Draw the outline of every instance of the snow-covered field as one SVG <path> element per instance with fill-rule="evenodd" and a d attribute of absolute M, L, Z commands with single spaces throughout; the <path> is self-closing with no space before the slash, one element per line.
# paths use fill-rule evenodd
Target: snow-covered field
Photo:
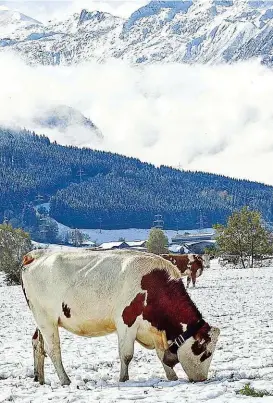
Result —
<path fill-rule="evenodd" d="M 273 393 L 273 268 L 251 269 L 220 269 L 217 263 L 213 262 L 211 266 L 198 281 L 196 289 L 191 289 L 190 294 L 208 322 L 221 328 L 220 340 L 212 362 L 209 380 L 203 383 L 188 383 L 181 367 L 176 367 L 180 380 L 176 382 L 166 382 L 164 372 L 154 352 L 146 350 L 136 344 L 135 356 L 130 368 L 131 380 L 122 385 L 117 382 L 119 369 L 116 335 L 90 339 L 73 336 L 66 331 L 61 332 L 63 357 L 65 367 L 72 380 L 70 387 L 61 387 L 48 357 L 45 370 L 47 385 L 41 386 L 33 382 L 33 375 L 31 337 L 35 326 L 20 287 L 0 287 L 0 402 L 70 402 L 134 402 L 141 401 L 150 403 L 157 402 L 174 403 L 208 402 L 223 403 L 263 401 L 273 403 L 273 397 L 255 398 L 242 396 L 235 393 L 248 382 L 257 389 L 266 389 Z"/>

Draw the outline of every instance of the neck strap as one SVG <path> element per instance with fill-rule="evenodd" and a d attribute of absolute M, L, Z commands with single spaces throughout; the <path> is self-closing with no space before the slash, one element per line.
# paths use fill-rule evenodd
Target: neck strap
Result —
<path fill-rule="evenodd" d="M 196 324 L 188 326 L 186 331 L 181 333 L 178 337 L 174 339 L 174 340 L 169 347 L 170 352 L 176 354 L 178 349 L 183 345 L 186 341 L 187 340 L 192 337 L 204 326 L 206 322 L 202 319 L 196 323 Z"/>

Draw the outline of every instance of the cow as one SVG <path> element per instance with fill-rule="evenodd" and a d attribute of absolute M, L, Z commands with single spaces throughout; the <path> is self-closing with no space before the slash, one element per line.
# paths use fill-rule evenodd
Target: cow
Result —
<path fill-rule="evenodd" d="M 187 288 L 189 288 L 191 280 L 194 288 L 196 283 L 196 278 L 202 275 L 204 267 L 204 261 L 201 255 L 193 254 L 178 255 L 176 254 L 162 254 L 161 256 L 165 259 L 173 263 L 179 270 L 183 275 L 187 275 Z"/>
<path fill-rule="evenodd" d="M 119 355 L 121 364 L 120 371 L 120 383 L 129 380 L 128 367 L 133 357 L 135 340 L 148 349 L 155 349 L 158 357 L 162 363 L 168 380 L 178 380 L 173 367 L 180 362 L 190 381 L 203 381 L 207 379 L 210 365 L 220 331 L 207 323 L 185 290 L 179 270 L 171 263 L 157 255 L 134 251 L 98 251 L 73 249 L 73 251 L 47 251 L 39 250 L 30 252 L 24 259 L 25 263 L 22 268 L 22 288 L 29 307 L 33 314 L 37 327 L 32 339 L 34 358 L 34 380 L 44 384 L 44 362 L 45 352 L 51 359 L 62 385 L 69 385 L 70 381 L 62 364 L 59 334 L 59 326 L 77 335 L 88 337 L 101 336 L 116 332 L 118 336 Z"/>

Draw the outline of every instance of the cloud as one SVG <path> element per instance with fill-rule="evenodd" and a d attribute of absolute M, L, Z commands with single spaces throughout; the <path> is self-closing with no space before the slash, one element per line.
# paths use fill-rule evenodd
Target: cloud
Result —
<path fill-rule="evenodd" d="M 0 56 L 0 124 L 23 126 L 47 135 L 60 143 L 94 147 L 136 157 L 153 163 L 180 166 L 185 169 L 210 171 L 240 178 L 246 178 L 273 184 L 273 174 L 271 168 L 273 156 L 273 114 L 271 105 L 273 89 L 273 72 L 255 62 L 240 63 L 235 65 L 209 66 L 192 66 L 179 64 L 152 65 L 137 67 L 132 67 L 121 61 L 114 60 L 103 64 L 89 63 L 78 66 L 62 67 L 39 66 L 34 68 L 27 65 L 17 57 L 3 53 Z M 73 126 L 66 133 L 55 130 L 45 130 L 35 124 L 35 117 L 41 109 L 51 108 L 58 105 L 68 105 L 80 111 L 97 125 L 104 135 L 104 139 L 99 141 L 82 128 Z"/>

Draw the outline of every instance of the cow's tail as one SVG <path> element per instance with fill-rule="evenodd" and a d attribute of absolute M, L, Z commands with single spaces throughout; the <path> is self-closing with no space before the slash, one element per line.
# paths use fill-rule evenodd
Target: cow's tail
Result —
<path fill-rule="evenodd" d="M 37 257 L 37 251 L 32 251 L 24 255 L 22 260 L 20 274 L 21 286 L 27 303 L 30 308 L 29 302 L 29 298 L 28 300 L 27 296 L 23 280 L 23 274 L 27 267 L 33 262 L 34 262 L 38 256 L 42 254 L 40 252 Z"/>

